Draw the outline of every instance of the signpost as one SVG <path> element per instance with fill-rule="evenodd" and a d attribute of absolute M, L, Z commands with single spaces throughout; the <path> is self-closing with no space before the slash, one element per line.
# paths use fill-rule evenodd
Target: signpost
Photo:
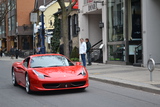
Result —
<path fill-rule="evenodd" d="M 35 30 L 36 32 L 36 27 L 37 17 L 37 13 L 31 13 L 30 20 L 33 24 L 33 54 L 34 54 L 35 42 L 34 44 L 35 40 L 35 32 L 36 34 Z"/>

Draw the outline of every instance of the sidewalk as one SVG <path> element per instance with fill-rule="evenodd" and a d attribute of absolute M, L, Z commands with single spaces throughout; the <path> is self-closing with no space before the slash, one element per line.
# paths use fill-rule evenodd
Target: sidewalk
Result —
<path fill-rule="evenodd" d="M 156 65 L 156 66 L 152 74 L 152 81 L 150 81 L 150 73 L 148 69 L 143 67 L 137 67 L 130 65 L 120 65 L 106 64 L 102 64 L 94 63 L 90 66 L 87 66 L 87 71 L 88 69 L 90 79 L 101 81 L 108 83 L 122 86 L 127 87 L 128 87 L 145 91 L 155 93 L 160 94 L 160 65 Z"/>
<path fill-rule="evenodd" d="M 17 59 L 14 57 L 12 60 L 11 57 L 7 56 L 2 56 L 4 57 L 0 57 L 0 60 L 7 60 L 18 61 L 22 61 L 24 58 L 17 57 L 19 58 Z"/>
<path fill-rule="evenodd" d="M 106 64 L 94 63 L 90 66 L 87 66 L 87 69 L 89 73 L 89 78 L 93 80 L 96 80 L 112 84 L 127 87 L 141 90 L 158 94 L 160 94 L 160 65 L 156 65 L 155 69 L 152 74 L 152 81 L 150 81 L 150 73 L 148 69 L 143 67 L 137 67 L 130 65 L 122 65 Z M 23 59 L 24 58 L 12 59 L 9 57 L 7 57 L 3 56 L 5 57 L 0 57 L 0 60 L 9 60 L 13 62 L 18 61 L 22 61 Z"/>

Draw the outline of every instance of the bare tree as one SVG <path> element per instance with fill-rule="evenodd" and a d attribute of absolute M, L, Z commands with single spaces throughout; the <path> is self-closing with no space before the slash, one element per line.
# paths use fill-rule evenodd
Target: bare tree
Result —
<path fill-rule="evenodd" d="M 7 13 L 15 8 L 15 0 L 0 0 L 0 22 L 1 24 L 3 20 L 4 22 L 4 18 L 5 19 L 7 14 L 9 14 Z M 10 2 L 9 3 L 9 1 L 10 1 Z"/>
<path fill-rule="evenodd" d="M 75 5 L 78 0 L 68 0 L 69 4 L 68 6 L 65 6 L 65 1 L 67 0 L 57 0 L 57 2 L 58 2 L 60 6 L 62 11 L 61 16 L 62 14 L 62 25 L 63 33 L 62 31 L 64 46 L 64 55 L 68 57 L 69 57 L 69 47 L 68 32 L 68 17 L 71 11 L 72 11 L 72 7 Z"/>

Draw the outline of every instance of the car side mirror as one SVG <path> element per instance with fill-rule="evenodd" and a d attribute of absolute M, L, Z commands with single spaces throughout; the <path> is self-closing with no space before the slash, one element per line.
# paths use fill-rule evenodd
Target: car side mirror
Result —
<path fill-rule="evenodd" d="M 24 68 L 23 67 L 21 64 L 17 64 L 17 68 L 20 69 Z"/>
<path fill-rule="evenodd" d="M 76 62 L 76 65 L 81 65 L 81 62 Z"/>

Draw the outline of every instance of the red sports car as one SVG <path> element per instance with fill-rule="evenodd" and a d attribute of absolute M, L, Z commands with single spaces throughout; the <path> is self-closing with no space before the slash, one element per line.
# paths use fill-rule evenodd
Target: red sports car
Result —
<path fill-rule="evenodd" d="M 12 82 L 14 86 L 19 85 L 25 87 L 27 93 L 31 93 L 33 91 L 40 91 L 55 90 L 74 89 L 84 89 L 89 86 L 88 72 L 87 72 L 86 68 L 82 66 L 80 62 L 78 62 L 75 64 L 66 57 L 62 55 L 58 54 L 39 54 L 35 55 L 32 55 L 28 57 L 21 62 L 17 62 L 13 63 L 12 68 L 12 72 L 11 70 L 12 76 Z"/>

